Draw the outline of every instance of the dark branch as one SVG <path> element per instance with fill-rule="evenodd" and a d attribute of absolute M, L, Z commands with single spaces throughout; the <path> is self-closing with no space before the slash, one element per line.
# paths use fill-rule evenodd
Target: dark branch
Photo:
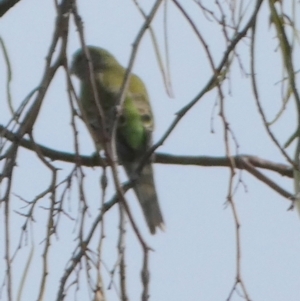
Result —
<path fill-rule="evenodd" d="M 166 164 L 187 165 L 213 167 L 230 167 L 232 163 L 232 159 L 234 160 L 236 168 L 249 170 L 245 165 L 245 161 L 250 163 L 254 167 L 273 171 L 283 176 L 293 178 L 293 168 L 289 165 L 277 163 L 254 156 L 248 155 L 239 155 L 232 158 L 224 157 L 200 156 L 185 156 L 156 153 L 154 160 L 155 163 Z M 42 154 L 50 159 L 54 161 L 57 160 L 70 163 L 79 163 L 84 166 L 90 167 L 97 166 L 102 166 L 98 155 L 96 156 L 83 156 L 85 155 L 78 156 L 74 154 L 66 152 L 57 151 L 47 147 L 37 144 Z M 0 125 L 0 135 L 11 141 L 17 141 L 23 147 L 30 150 L 34 150 L 36 148 L 31 141 L 23 138 L 18 141 L 18 139 L 14 133 L 6 129 Z"/>
<path fill-rule="evenodd" d="M 11 8 L 17 3 L 21 0 L 6 0 L 6 1 L 4 0 L 3 3 L 0 3 L 0 17 L 1 17 Z"/>

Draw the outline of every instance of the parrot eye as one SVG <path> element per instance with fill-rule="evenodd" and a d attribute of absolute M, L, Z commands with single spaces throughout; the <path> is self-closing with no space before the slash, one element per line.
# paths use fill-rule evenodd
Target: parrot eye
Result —
<path fill-rule="evenodd" d="M 151 116 L 148 114 L 145 114 L 141 115 L 141 118 L 143 122 L 148 123 L 151 121 Z"/>

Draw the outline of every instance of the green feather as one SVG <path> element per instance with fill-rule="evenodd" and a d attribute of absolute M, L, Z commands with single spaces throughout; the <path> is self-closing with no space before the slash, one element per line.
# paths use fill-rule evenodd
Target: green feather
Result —
<path fill-rule="evenodd" d="M 125 139 L 130 147 L 135 150 L 140 149 L 142 145 L 146 143 L 145 129 L 142 122 L 141 117 L 137 109 L 134 104 L 133 100 L 128 96 L 125 100 L 123 110 L 123 114 L 121 117 L 121 122 L 124 118 L 124 123 L 119 125 L 119 130 L 122 135 L 124 135 Z"/>

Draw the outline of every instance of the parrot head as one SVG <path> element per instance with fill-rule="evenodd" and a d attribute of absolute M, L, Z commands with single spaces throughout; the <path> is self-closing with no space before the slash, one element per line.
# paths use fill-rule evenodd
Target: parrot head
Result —
<path fill-rule="evenodd" d="M 111 53 L 102 48 L 91 46 L 85 47 L 88 49 L 93 67 L 94 72 L 97 73 L 102 72 L 111 67 L 115 65 L 120 65 Z M 71 73 L 75 75 L 80 79 L 83 80 L 89 77 L 90 69 L 89 70 L 88 60 L 86 55 L 84 49 L 80 49 L 73 55 L 73 60 L 71 66 Z"/>

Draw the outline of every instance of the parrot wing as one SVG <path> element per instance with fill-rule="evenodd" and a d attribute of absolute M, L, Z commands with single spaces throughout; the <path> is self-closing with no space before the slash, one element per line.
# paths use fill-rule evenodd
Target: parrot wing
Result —
<path fill-rule="evenodd" d="M 152 133 L 154 125 L 153 117 L 148 97 L 147 92 L 142 82 L 137 76 L 133 75 L 129 85 L 129 91 L 125 100 L 123 108 L 123 113 L 120 119 L 117 134 L 117 149 L 119 159 L 123 165 L 127 174 L 130 179 L 134 180 L 134 184 L 133 188 L 136 194 L 144 214 L 146 221 L 151 233 L 155 234 L 157 226 L 164 231 L 164 224 L 163 217 L 161 212 L 155 187 L 151 157 L 142 168 L 138 175 L 137 170 L 146 153 L 152 145 Z"/>

